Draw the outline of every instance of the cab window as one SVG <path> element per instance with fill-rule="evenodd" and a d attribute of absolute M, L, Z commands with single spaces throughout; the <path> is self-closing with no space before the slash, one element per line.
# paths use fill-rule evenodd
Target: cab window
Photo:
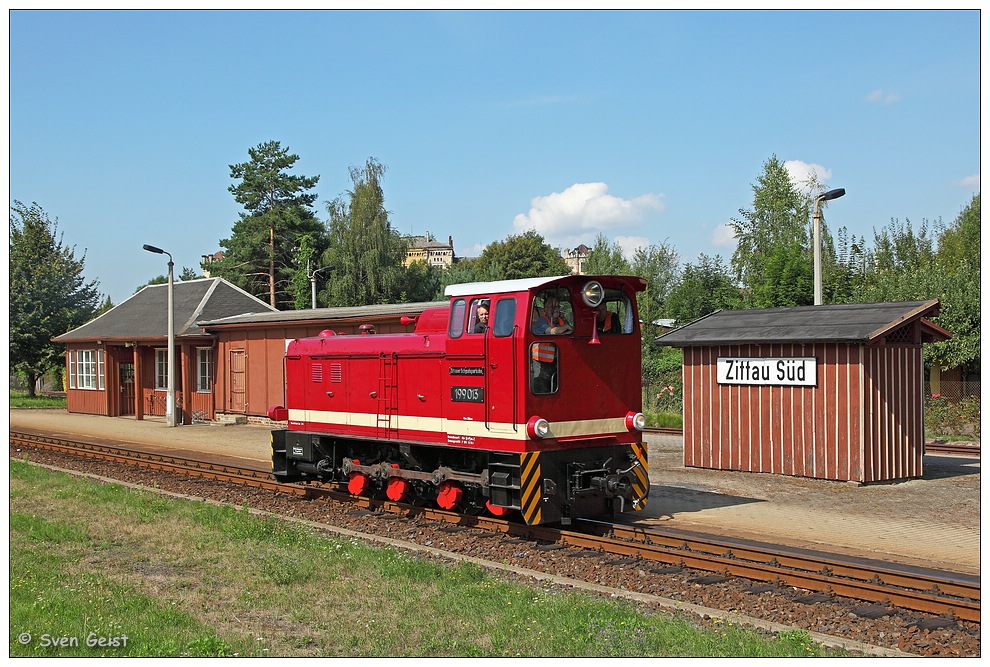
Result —
<path fill-rule="evenodd" d="M 484 334 L 488 327 L 491 326 L 490 317 L 491 304 L 489 299 L 476 299 L 471 302 L 470 315 L 467 333 Z"/>
<path fill-rule="evenodd" d="M 503 298 L 498 300 L 494 316 L 493 333 L 496 337 L 504 337 L 512 335 L 515 325 L 516 303 L 515 298 Z"/>
<path fill-rule="evenodd" d="M 542 335 L 567 335 L 573 332 L 574 314 L 569 292 L 563 288 L 544 290 L 537 294 L 531 315 L 531 326 L 533 334 Z"/>
<path fill-rule="evenodd" d="M 466 301 L 463 299 L 457 299 L 453 302 L 450 313 L 449 328 L 449 338 L 459 338 L 464 331 L 464 323 L 466 311 Z"/>
<path fill-rule="evenodd" d="M 556 393 L 559 387 L 559 352 L 557 344 L 549 341 L 533 342 L 530 347 L 529 362 L 530 371 L 529 375 L 531 392 L 535 395 L 544 395 Z"/>
<path fill-rule="evenodd" d="M 619 290 L 607 290 L 605 299 L 601 307 L 595 309 L 596 319 L 596 325 L 599 334 L 628 334 L 634 332 L 633 310 L 628 296 Z"/>

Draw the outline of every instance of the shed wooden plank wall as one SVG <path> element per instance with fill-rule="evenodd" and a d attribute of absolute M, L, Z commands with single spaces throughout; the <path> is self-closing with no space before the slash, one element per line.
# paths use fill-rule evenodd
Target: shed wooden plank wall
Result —
<path fill-rule="evenodd" d="M 826 479 L 866 482 L 921 477 L 924 448 L 923 402 L 923 360 L 920 346 L 867 347 L 856 345 L 820 343 L 697 347 L 684 348 L 684 466 L 793 475 Z M 717 357 L 816 357 L 817 361 L 817 387 L 720 385 L 715 381 Z"/>
<path fill-rule="evenodd" d="M 865 481 L 873 481 L 919 477 L 923 475 L 924 437 L 923 403 L 924 371 L 921 345 L 865 348 L 864 374 L 865 378 L 865 424 L 870 425 L 865 431 L 864 444 Z"/>
<path fill-rule="evenodd" d="M 684 453 L 685 466 L 772 473 L 843 480 L 862 480 L 863 474 L 862 347 L 819 343 L 697 347 L 684 349 L 685 396 Z M 719 385 L 716 381 L 716 361 L 717 357 L 817 357 L 818 387 Z"/>

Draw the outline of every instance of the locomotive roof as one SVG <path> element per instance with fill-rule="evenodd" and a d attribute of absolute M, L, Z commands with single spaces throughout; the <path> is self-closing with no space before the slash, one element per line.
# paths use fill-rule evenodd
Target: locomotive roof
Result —
<path fill-rule="evenodd" d="M 480 294 L 527 291 L 566 277 L 567 276 L 555 276 L 553 277 L 542 277 L 483 282 L 464 283 L 449 285 L 445 291 L 445 296 L 451 297 L 466 296 Z"/>
<path fill-rule="evenodd" d="M 445 296 L 452 297 L 468 296 L 482 294 L 517 292 L 532 290 L 554 282 L 569 278 L 592 280 L 596 279 L 611 278 L 639 281 L 645 286 L 645 281 L 639 277 L 576 275 L 575 274 L 564 276 L 540 277 L 495 281 L 454 284 L 447 287 L 445 291 Z"/>
<path fill-rule="evenodd" d="M 655 339 L 656 344 L 677 347 L 780 343 L 805 343 L 824 342 L 869 343 L 904 325 L 920 320 L 923 342 L 947 340 L 952 334 L 923 318 L 937 315 L 940 307 L 939 299 L 927 301 L 866 303 L 809 306 L 786 308 L 717 311 Z"/>

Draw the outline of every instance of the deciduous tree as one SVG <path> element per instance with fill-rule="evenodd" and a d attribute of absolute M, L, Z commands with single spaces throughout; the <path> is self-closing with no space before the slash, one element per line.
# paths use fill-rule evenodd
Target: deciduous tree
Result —
<path fill-rule="evenodd" d="M 547 244 L 542 236 L 534 230 L 529 230 L 519 235 L 510 235 L 503 241 L 497 241 L 487 245 L 478 261 L 476 269 L 479 274 L 490 276 L 490 269 L 497 266 L 500 274 L 495 279 L 510 279 L 557 276 L 570 274 L 570 269 L 561 256 L 560 250 Z"/>
<path fill-rule="evenodd" d="M 792 182 L 784 165 L 775 155 L 764 164 L 764 170 L 753 187 L 754 197 L 752 209 L 740 209 L 740 219 L 732 219 L 729 224 L 734 228 L 737 244 L 731 263 L 737 283 L 743 287 L 743 307 L 776 307 L 811 304 L 814 300 L 813 287 L 813 265 L 810 258 L 809 227 L 810 202 L 808 197 L 801 194 Z M 782 281 L 793 281 L 790 287 Z"/>
<path fill-rule="evenodd" d="M 83 275 L 85 252 L 77 259 L 74 247 L 66 246 L 56 220 L 52 220 L 36 202 L 29 207 L 16 200 L 11 208 L 9 235 L 10 274 L 9 297 L 10 331 L 10 367 L 27 380 L 29 395 L 34 396 L 36 379 L 51 368 L 58 368 L 64 358 L 64 349 L 50 339 L 83 324 L 94 316 L 99 304 L 98 281 L 86 281 Z"/>
<path fill-rule="evenodd" d="M 979 244 L 972 242 L 979 237 L 979 231 L 971 229 L 980 216 L 980 201 L 977 195 L 949 228 L 941 232 L 937 242 L 930 236 L 928 223 L 924 221 L 916 232 L 908 220 L 904 225 L 895 220 L 882 230 L 875 233 L 875 246 L 867 257 L 868 277 L 856 294 L 856 301 L 865 302 L 927 300 L 938 298 L 941 304 L 940 313 L 933 321 L 954 334 L 950 340 L 923 346 L 925 363 L 930 366 L 938 366 L 943 370 L 960 366 L 974 371 L 980 368 L 981 273 Z"/>
<path fill-rule="evenodd" d="M 704 254 L 700 254 L 697 262 L 684 265 L 681 270 L 680 279 L 667 298 L 666 313 L 675 320 L 679 327 L 718 310 L 731 309 L 737 306 L 739 299 L 739 291 L 733 283 L 730 271 L 721 256 L 710 257 Z"/>
<path fill-rule="evenodd" d="M 599 274 L 606 275 L 628 275 L 631 271 L 630 263 L 625 258 L 621 248 L 616 242 L 612 242 L 603 234 L 599 233 L 596 237 L 594 246 L 589 253 L 584 263 L 583 269 L 586 274 L 594 275 Z"/>
<path fill-rule="evenodd" d="M 327 286 L 322 292 L 329 306 L 349 306 L 400 302 L 405 286 L 405 262 L 406 244 L 390 224 L 388 212 L 385 208 L 382 180 L 386 167 L 370 157 L 363 168 L 350 168 L 350 175 L 354 186 L 346 198 L 339 197 L 328 204 L 330 236 L 329 247 L 323 255 L 323 265 L 336 267 L 328 277 Z"/>

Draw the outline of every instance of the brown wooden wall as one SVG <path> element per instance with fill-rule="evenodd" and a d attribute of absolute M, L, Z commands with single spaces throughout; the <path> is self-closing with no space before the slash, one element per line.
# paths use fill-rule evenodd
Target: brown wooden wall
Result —
<path fill-rule="evenodd" d="M 351 335 L 360 335 L 358 328 L 363 322 L 324 324 L 274 324 L 262 327 L 238 329 L 226 329 L 218 331 L 218 343 L 215 356 L 216 382 L 214 389 L 216 413 L 244 414 L 251 416 L 265 416 L 270 407 L 285 404 L 284 391 L 284 368 L 283 363 L 287 342 L 292 339 L 317 336 L 323 329 L 332 328 L 335 332 Z M 243 355 L 244 377 L 240 378 L 244 391 L 243 405 L 234 390 L 231 363 L 232 355 Z M 373 321 L 378 334 L 410 332 L 413 326 L 402 326 L 396 316 L 395 321 L 385 322 Z"/>
<path fill-rule="evenodd" d="M 924 438 L 924 411 L 923 407 L 924 371 L 921 347 L 898 346 L 894 347 L 865 348 L 864 420 L 866 425 L 864 436 L 865 481 L 874 481 L 918 477 L 923 474 Z"/>
<path fill-rule="evenodd" d="M 105 354 L 104 390 L 69 389 L 66 381 L 67 412 L 112 416 L 130 415 L 139 418 L 165 415 L 166 390 L 155 390 L 155 349 L 165 345 L 153 343 L 130 346 L 107 344 L 80 343 L 67 345 L 67 349 L 103 349 Z M 194 415 L 209 419 L 214 417 L 214 392 L 195 392 L 196 373 L 196 348 L 211 345 L 212 339 L 203 339 L 178 344 L 176 383 L 177 405 L 182 408 L 184 423 L 190 423 Z M 122 394 L 120 372 L 123 363 L 134 363 L 135 371 L 133 390 L 140 405 L 133 399 L 125 401 Z M 214 358 L 214 374 L 218 365 Z M 68 375 L 68 359 L 65 370 Z"/>
<path fill-rule="evenodd" d="M 920 476 L 923 450 L 921 349 L 917 347 L 870 348 L 859 345 L 817 343 L 699 347 L 684 348 L 684 462 L 686 466 L 792 475 L 828 479 L 866 482 Z M 717 357 L 817 357 L 817 387 L 718 385 L 715 378 Z"/>
<path fill-rule="evenodd" d="M 107 415 L 112 406 L 108 402 L 111 395 L 117 388 L 117 382 L 113 381 L 117 372 L 117 368 L 112 351 L 106 349 L 101 345 L 91 343 L 77 346 L 67 345 L 65 360 L 65 387 L 67 402 L 67 411 L 71 413 L 79 413 L 101 415 Z M 69 389 L 69 350 L 88 350 L 104 350 L 105 374 L 103 389 Z"/>

